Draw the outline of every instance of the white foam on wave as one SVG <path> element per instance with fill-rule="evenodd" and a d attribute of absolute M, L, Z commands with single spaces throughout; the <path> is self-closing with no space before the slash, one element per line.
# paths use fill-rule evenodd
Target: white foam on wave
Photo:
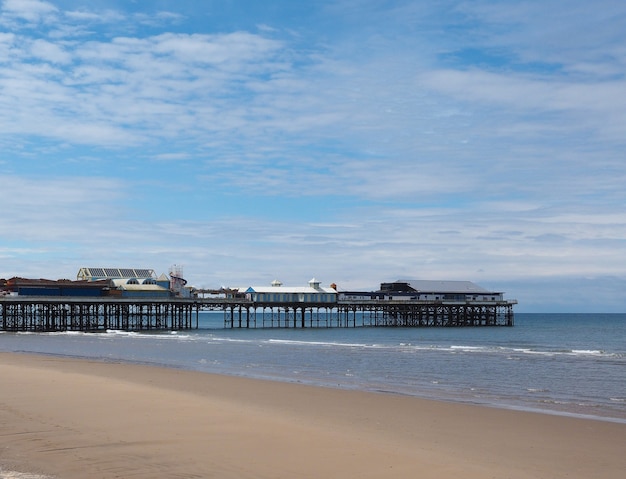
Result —
<path fill-rule="evenodd" d="M 192 336 L 186 334 L 182 334 L 178 331 L 171 331 L 167 333 L 155 333 L 135 331 L 118 330 L 114 329 L 109 329 L 104 333 L 86 333 L 92 335 L 98 335 L 104 339 L 108 339 L 121 338 L 119 337 L 144 340 L 177 341 L 182 341 L 193 340 Z"/>
<path fill-rule="evenodd" d="M 135 332 L 131 331 L 112 329 L 107 329 L 106 331 L 106 335 L 119 336 L 139 336 L 139 334 Z"/>
<path fill-rule="evenodd" d="M 461 351 L 462 352 L 474 353 L 497 352 L 493 348 L 484 346 L 479 346 L 457 345 L 451 345 L 448 349 L 453 352 L 457 352 Z"/>
<path fill-rule="evenodd" d="M 276 344 L 296 345 L 313 346 L 326 346 L 330 347 L 367 348 L 373 348 L 377 346 L 375 345 L 360 343 L 344 343 L 340 342 L 310 341 L 292 340 L 274 339 L 270 339 L 266 342 Z"/>
<path fill-rule="evenodd" d="M 571 354 L 578 355 L 589 355 L 598 356 L 606 354 L 605 351 L 599 350 L 573 350 L 572 349 Z"/>
<path fill-rule="evenodd" d="M 258 343 L 263 342 L 255 339 L 254 340 L 248 339 L 246 339 L 226 338 L 218 337 L 212 337 L 208 338 L 203 338 L 205 341 L 208 340 L 212 342 L 236 343 L 248 343 L 250 344 L 254 343 Z"/>
<path fill-rule="evenodd" d="M 49 476 L 46 476 L 37 474 L 25 473 L 13 471 L 7 471 L 0 468 L 0 479 L 53 479 Z"/>
<path fill-rule="evenodd" d="M 622 355 L 618 353 L 612 353 L 602 350 L 570 350 L 566 349 L 560 350 L 541 350 L 526 348 L 511 348 L 511 352 L 522 354 L 544 356 L 548 357 L 561 356 L 588 357 L 611 358 L 621 358 Z"/>
<path fill-rule="evenodd" d="M 47 336 L 87 336 L 93 333 L 91 333 L 84 331 L 51 331 L 49 332 L 40 333 L 38 334 L 43 334 Z"/>

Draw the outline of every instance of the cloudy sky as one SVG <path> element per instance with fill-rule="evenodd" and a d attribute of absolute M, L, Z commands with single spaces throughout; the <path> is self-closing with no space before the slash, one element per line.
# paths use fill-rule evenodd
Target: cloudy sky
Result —
<path fill-rule="evenodd" d="M 376 289 L 380 282 L 407 278 L 469 280 L 519 300 L 518 311 L 626 312 L 626 2 L 615 0 L 536 1 L 318 0 L 314 2 L 237 0 L 0 0 L 0 277 L 75 278 L 80 267 L 144 267 L 167 273 L 171 265 L 181 265 L 190 283 L 198 287 L 262 285 L 279 278 L 286 285 L 301 286 L 314 276 L 326 285 L 335 281 L 341 290 Z"/>

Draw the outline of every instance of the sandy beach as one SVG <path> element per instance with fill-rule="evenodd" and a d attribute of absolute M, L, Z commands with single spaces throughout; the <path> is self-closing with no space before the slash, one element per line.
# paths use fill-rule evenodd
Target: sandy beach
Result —
<path fill-rule="evenodd" d="M 99 478 L 376 478 L 584 478 L 621 479 L 626 469 L 626 424 L 424 400 L 411 397 L 331 389 L 137 365 L 103 363 L 52 357 L 0 353 L 0 470 L 40 474 L 60 479 Z"/>

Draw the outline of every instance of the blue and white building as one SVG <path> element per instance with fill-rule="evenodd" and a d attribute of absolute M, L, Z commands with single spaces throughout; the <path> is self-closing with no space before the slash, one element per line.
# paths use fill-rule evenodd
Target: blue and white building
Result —
<path fill-rule="evenodd" d="M 250 300 L 259 303 L 336 303 L 337 299 L 337 292 L 335 288 L 331 287 L 323 287 L 317 279 L 314 278 L 309 281 L 308 286 L 300 287 L 287 287 L 277 280 L 273 281 L 270 286 L 251 286 L 247 288 L 240 288 L 239 291 L 245 293 L 245 297 Z"/>

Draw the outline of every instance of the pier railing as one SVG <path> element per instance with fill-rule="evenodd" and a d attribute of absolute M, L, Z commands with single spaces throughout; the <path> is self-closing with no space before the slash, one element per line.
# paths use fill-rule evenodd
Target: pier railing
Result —
<path fill-rule="evenodd" d="M 98 331 L 115 330 L 138 331 L 183 330 L 199 328 L 199 313 L 203 311 L 222 311 L 224 315 L 224 328 L 310 328 L 392 327 L 449 327 L 514 326 L 513 301 L 454 302 L 438 301 L 395 301 L 387 300 L 365 301 L 343 301 L 332 303 L 260 303 L 242 299 L 159 299 L 8 296 L 0 298 L 0 330 L 41 332 L 52 331 Z"/>

